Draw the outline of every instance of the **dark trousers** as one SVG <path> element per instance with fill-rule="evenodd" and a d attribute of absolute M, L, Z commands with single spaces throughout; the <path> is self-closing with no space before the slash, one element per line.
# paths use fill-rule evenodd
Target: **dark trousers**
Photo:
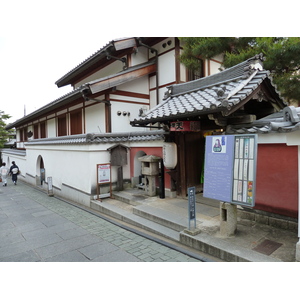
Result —
<path fill-rule="evenodd" d="M 12 180 L 13 182 L 17 182 L 17 174 L 12 174 Z"/>

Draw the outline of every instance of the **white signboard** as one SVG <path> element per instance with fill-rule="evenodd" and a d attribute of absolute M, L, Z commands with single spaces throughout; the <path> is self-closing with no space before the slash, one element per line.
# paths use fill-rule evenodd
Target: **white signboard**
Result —
<path fill-rule="evenodd" d="M 97 164 L 97 199 L 101 199 L 99 200 L 102 201 L 101 198 L 104 198 L 111 197 L 112 193 L 111 174 L 111 164 L 109 163 L 105 163 L 107 164 Z M 106 188 L 105 187 L 106 184 L 109 184 L 110 187 L 109 188 L 110 192 L 105 194 L 101 194 L 100 196 L 100 186 L 103 185 L 102 187 Z"/>
<path fill-rule="evenodd" d="M 111 165 L 109 164 L 99 164 L 98 167 L 98 184 L 109 183 L 110 183 L 111 179 L 110 172 L 111 174 Z"/>

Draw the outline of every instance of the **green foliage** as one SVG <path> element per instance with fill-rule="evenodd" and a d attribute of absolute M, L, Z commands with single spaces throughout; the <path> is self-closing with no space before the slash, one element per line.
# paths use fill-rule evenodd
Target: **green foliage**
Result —
<path fill-rule="evenodd" d="M 257 54 L 262 53 L 266 59 L 264 63 L 264 68 L 271 71 L 274 82 L 281 94 L 287 101 L 292 100 L 300 101 L 300 76 L 299 72 L 300 66 L 300 37 L 209 37 L 189 37 L 180 39 L 183 43 L 183 52 L 181 56 L 181 61 L 187 68 L 194 69 L 198 68 L 196 57 L 211 58 L 219 54 L 224 54 L 224 59 L 223 64 L 225 68 L 233 66 Z"/>
<path fill-rule="evenodd" d="M 5 121 L 9 119 L 12 116 L 8 116 L 10 115 L 4 113 L 4 112 L 0 110 L 0 149 L 4 147 L 5 141 L 6 143 L 10 132 L 11 131 L 9 131 L 5 129 L 6 125 L 6 123 Z"/>

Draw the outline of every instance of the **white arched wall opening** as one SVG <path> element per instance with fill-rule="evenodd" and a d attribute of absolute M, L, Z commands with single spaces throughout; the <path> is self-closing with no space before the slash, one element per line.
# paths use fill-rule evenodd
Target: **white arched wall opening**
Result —
<path fill-rule="evenodd" d="M 41 155 L 39 155 L 36 162 L 36 185 L 43 185 L 43 183 L 45 180 L 45 170 L 44 161 Z"/>

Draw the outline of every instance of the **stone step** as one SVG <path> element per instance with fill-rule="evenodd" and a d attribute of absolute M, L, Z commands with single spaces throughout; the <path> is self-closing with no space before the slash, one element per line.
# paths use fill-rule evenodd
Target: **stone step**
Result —
<path fill-rule="evenodd" d="M 187 228 L 188 225 L 187 218 L 183 218 L 179 215 L 156 207 L 153 207 L 149 205 L 141 205 L 133 207 L 133 212 L 134 214 L 164 226 L 179 232 Z"/>
<path fill-rule="evenodd" d="M 110 203 L 110 200 L 106 200 L 102 202 L 96 200 L 92 200 L 90 206 L 93 209 L 116 219 L 120 220 L 124 222 L 138 227 L 148 231 L 159 235 L 164 237 L 175 241 L 179 241 L 179 232 L 154 222 L 146 219 L 137 215 L 133 214 L 129 207 L 125 208 L 125 206 L 122 208 L 117 205 Z"/>
<path fill-rule="evenodd" d="M 273 257 L 268 256 L 246 248 L 239 246 L 234 246 L 231 242 L 216 238 L 202 232 L 194 236 L 187 234 L 184 231 L 180 233 L 180 243 L 184 245 L 188 246 L 196 250 L 198 250 L 228 262 L 281 262 L 281 260 Z"/>
<path fill-rule="evenodd" d="M 140 205 L 144 200 L 148 198 L 143 192 L 140 192 L 140 190 L 130 190 L 130 192 L 128 192 L 125 190 L 123 191 L 113 191 L 113 198 L 115 199 L 123 202 L 134 206 L 136 205 Z M 135 191 L 134 193 L 132 192 Z"/>

